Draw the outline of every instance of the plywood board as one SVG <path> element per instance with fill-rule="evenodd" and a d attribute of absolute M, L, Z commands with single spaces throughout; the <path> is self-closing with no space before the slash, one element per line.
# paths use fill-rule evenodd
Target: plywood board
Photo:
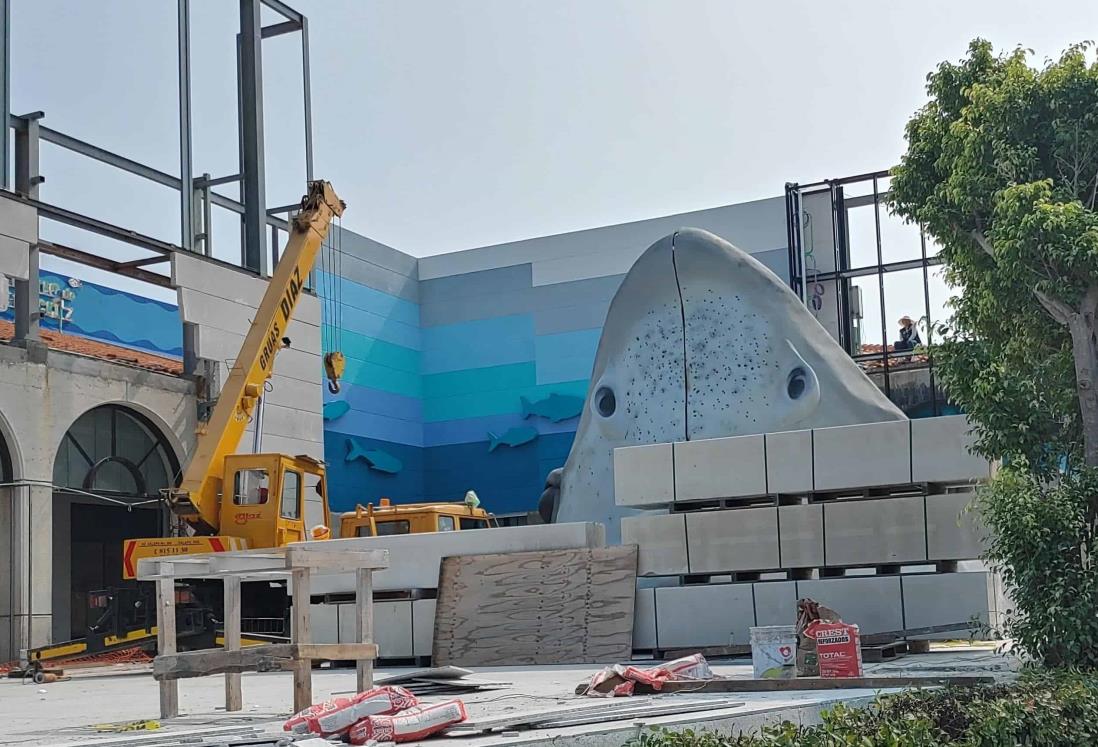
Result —
<path fill-rule="evenodd" d="M 447 557 L 441 563 L 433 648 L 434 666 L 467 666 L 590 663 L 627 660 L 631 657 L 637 560 L 636 545 L 619 547 Z"/>

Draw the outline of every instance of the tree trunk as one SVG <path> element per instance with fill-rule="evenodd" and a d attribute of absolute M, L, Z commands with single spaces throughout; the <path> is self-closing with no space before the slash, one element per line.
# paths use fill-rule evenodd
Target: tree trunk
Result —
<path fill-rule="evenodd" d="M 1077 388 L 1084 442 L 1084 456 L 1085 464 L 1090 467 L 1098 467 L 1098 387 L 1098 343 L 1095 336 L 1094 319 L 1091 314 L 1085 312 L 1074 315 L 1068 322 L 1072 343 Z"/>

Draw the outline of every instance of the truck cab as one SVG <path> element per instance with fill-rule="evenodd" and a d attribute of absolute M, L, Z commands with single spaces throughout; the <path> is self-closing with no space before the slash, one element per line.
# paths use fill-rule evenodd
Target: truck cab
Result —
<path fill-rule="evenodd" d="M 341 514 L 339 523 L 340 537 L 366 537 L 453 531 L 488 528 L 498 526 L 493 516 L 483 509 L 468 503 L 454 502 L 394 504 L 387 498 L 381 498 L 377 507 L 372 502 L 365 507 L 357 505 L 355 510 Z"/>

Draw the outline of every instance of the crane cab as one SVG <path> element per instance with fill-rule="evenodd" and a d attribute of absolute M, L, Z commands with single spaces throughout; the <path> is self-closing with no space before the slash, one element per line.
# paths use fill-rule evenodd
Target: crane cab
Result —
<path fill-rule="evenodd" d="M 387 498 L 382 498 L 377 506 L 371 503 L 364 507 L 358 504 L 354 510 L 340 515 L 340 537 L 370 537 L 454 531 L 487 528 L 498 526 L 493 516 L 482 508 L 465 503 L 453 502 L 394 504 Z"/>
<path fill-rule="evenodd" d="M 262 453 L 225 456 L 222 476 L 218 516 L 220 532 L 215 535 L 200 534 L 178 537 L 131 539 L 123 542 L 123 578 L 136 578 L 137 561 L 143 558 L 198 554 L 235 550 L 278 547 L 294 542 L 331 537 L 324 464 L 308 456 Z M 312 531 L 306 526 L 305 507 L 311 491 L 321 498 L 324 526 Z"/>
<path fill-rule="evenodd" d="M 225 457 L 220 506 L 220 533 L 242 539 L 249 548 L 276 547 L 313 538 L 306 527 L 305 510 L 307 486 L 313 485 L 320 496 L 324 514 L 324 527 L 329 526 L 329 513 L 323 463 L 306 456 L 291 456 L 273 453 L 229 455 Z"/>

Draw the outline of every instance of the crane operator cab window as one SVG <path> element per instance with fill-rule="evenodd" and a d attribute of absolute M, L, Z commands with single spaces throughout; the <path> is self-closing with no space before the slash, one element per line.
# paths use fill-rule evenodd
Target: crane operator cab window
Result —
<path fill-rule="evenodd" d="M 280 515 L 283 519 L 296 520 L 301 518 L 301 487 L 302 477 L 300 473 L 286 469 L 283 474 Z"/>
<path fill-rule="evenodd" d="M 234 481 L 233 504 L 242 506 L 267 504 L 269 498 L 269 481 L 267 469 L 245 469 L 236 472 Z"/>

